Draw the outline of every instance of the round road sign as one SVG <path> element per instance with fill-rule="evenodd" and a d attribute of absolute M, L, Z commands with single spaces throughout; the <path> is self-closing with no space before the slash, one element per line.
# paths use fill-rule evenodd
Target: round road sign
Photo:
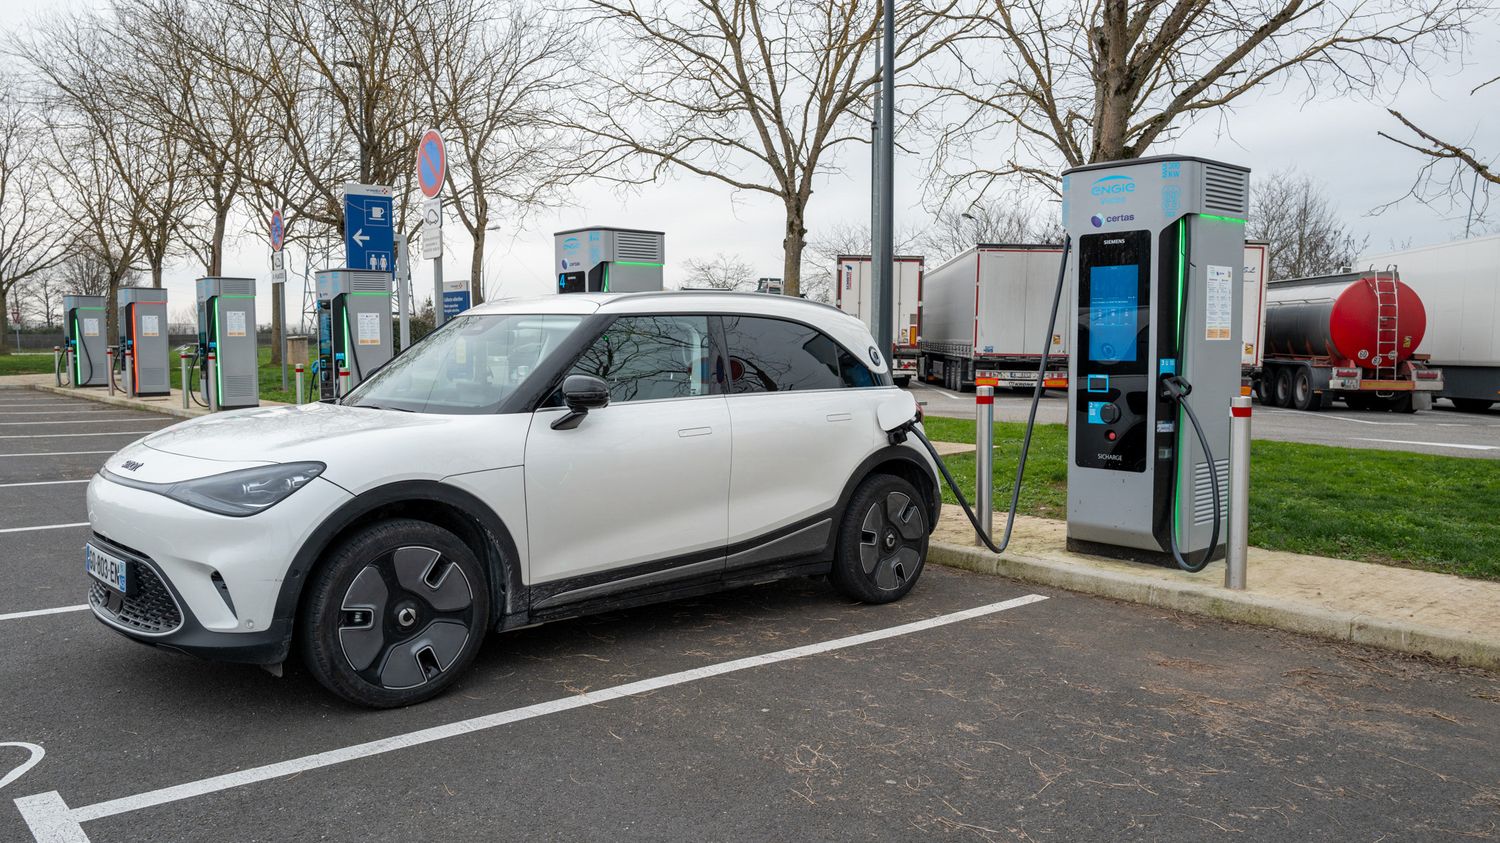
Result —
<path fill-rule="evenodd" d="M 274 252 L 278 252 L 282 250 L 284 243 L 284 228 L 282 212 L 278 210 L 273 212 L 270 219 L 270 233 L 271 247 Z"/>
<path fill-rule="evenodd" d="M 429 198 L 438 197 L 445 179 L 446 167 L 446 154 L 444 142 L 440 133 L 435 129 L 429 129 L 423 135 L 418 145 L 417 170 L 419 185 L 423 194 Z"/>

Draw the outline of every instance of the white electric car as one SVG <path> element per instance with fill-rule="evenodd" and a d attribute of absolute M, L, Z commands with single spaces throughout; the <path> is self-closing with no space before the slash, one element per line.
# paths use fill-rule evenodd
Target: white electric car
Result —
<path fill-rule="evenodd" d="M 437 694 L 470 665 L 486 632 L 793 576 L 826 574 L 840 593 L 873 604 L 901 598 L 919 578 L 940 502 L 934 462 L 900 430 L 920 414 L 910 393 L 897 389 L 864 323 L 831 307 L 771 295 L 673 292 L 506 300 L 471 309 L 394 359 L 339 402 L 215 414 L 152 433 L 111 457 L 87 488 L 92 535 L 85 549 L 90 605 L 101 622 L 135 640 L 215 659 L 279 666 L 295 646 L 318 681 L 349 701 L 380 708 L 414 703 Z"/>

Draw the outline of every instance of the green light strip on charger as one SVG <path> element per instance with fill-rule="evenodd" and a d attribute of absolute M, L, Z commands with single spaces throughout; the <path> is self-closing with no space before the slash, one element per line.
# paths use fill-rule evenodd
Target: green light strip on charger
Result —
<path fill-rule="evenodd" d="M 74 328 L 75 346 L 73 355 L 75 386 L 82 386 L 81 379 L 80 353 L 83 341 L 77 317 L 75 315 L 74 320 Z M 77 310 L 82 308 L 74 308 Z"/>
<path fill-rule="evenodd" d="M 221 357 L 223 350 L 221 339 L 221 321 L 217 301 L 210 309 L 213 316 L 214 326 L 214 342 L 215 348 L 214 375 L 216 386 L 216 403 L 221 408 L 224 399 L 222 381 L 222 362 Z M 250 298 L 250 296 L 239 296 Z"/>
<path fill-rule="evenodd" d="M 1213 215 L 1209 214 L 1199 214 L 1198 216 L 1205 219 L 1242 225 L 1246 225 L 1247 221 L 1243 219 L 1226 216 Z"/>
<path fill-rule="evenodd" d="M 1177 310 L 1176 326 L 1177 344 L 1175 351 L 1177 359 L 1177 375 L 1181 376 L 1185 375 L 1185 359 L 1182 354 L 1184 337 L 1183 332 L 1185 303 L 1186 243 L 1187 235 L 1186 216 L 1178 221 Z M 1183 470 L 1186 460 L 1182 459 L 1182 430 L 1183 412 L 1179 401 L 1176 415 L 1177 461 L 1177 489 L 1173 497 L 1173 531 L 1180 539 L 1180 511 L 1181 489 L 1184 481 Z"/>

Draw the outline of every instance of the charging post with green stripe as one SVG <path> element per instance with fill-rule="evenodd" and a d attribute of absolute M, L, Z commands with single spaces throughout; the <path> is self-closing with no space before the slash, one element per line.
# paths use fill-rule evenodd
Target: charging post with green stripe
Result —
<path fill-rule="evenodd" d="M 368 375 L 391 359 L 394 352 L 393 321 L 391 307 L 393 276 L 391 272 L 342 268 L 319 270 L 316 275 L 318 301 L 318 382 L 321 399 L 339 397 L 358 386 Z"/>
<path fill-rule="evenodd" d="M 658 291 L 664 289 L 664 233 L 659 231 L 603 227 L 591 227 L 554 233 L 555 255 L 554 271 L 558 280 L 558 293 Z"/>
<path fill-rule="evenodd" d="M 1248 170 L 1241 166 L 1191 157 L 1165 156 L 1080 166 L 1063 173 L 1063 223 L 1075 246 L 1069 259 L 1077 317 L 1071 323 L 1067 540 L 1069 549 L 1195 570 L 1222 553 L 1227 530 L 1231 399 L 1239 395 L 1245 219 L 1248 209 Z"/>
<path fill-rule="evenodd" d="M 198 322 L 199 356 L 199 387 L 202 403 L 206 406 L 215 398 L 218 410 L 259 406 L 259 392 L 256 293 L 256 279 L 240 277 L 203 277 L 197 279 L 195 286 Z"/>

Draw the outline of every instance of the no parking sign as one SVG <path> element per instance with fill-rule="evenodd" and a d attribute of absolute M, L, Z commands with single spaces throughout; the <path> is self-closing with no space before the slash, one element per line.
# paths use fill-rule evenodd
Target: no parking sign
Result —
<path fill-rule="evenodd" d="M 446 169 L 446 151 L 442 135 L 435 129 L 429 129 L 423 135 L 418 145 L 417 170 L 419 185 L 422 192 L 427 198 L 436 198 L 440 193 L 445 179 Z"/>

